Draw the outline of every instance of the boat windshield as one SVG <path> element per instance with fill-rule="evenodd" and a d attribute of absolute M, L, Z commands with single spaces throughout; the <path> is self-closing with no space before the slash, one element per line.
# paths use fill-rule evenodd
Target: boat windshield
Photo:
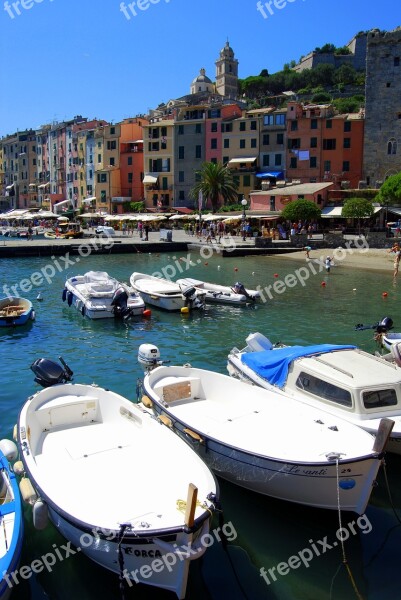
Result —
<path fill-rule="evenodd" d="M 329 401 L 348 407 L 352 407 L 352 398 L 351 393 L 347 390 L 339 387 L 305 372 L 301 372 L 296 382 L 297 387 L 309 393 Z"/>
<path fill-rule="evenodd" d="M 376 390 L 363 392 L 362 396 L 363 400 L 364 407 L 367 409 L 371 409 L 384 408 L 389 406 L 393 406 L 397 405 L 397 395 L 395 389 L 386 389 L 382 390 Z"/>

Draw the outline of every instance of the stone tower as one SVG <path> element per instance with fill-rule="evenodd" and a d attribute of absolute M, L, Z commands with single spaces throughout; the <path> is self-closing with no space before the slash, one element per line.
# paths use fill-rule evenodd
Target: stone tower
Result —
<path fill-rule="evenodd" d="M 234 99 L 238 97 L 238 60 L 234 58 L 234 53 L 227 40 L 224 48 L 220 52 L 219 59 L 215 62 L 216 66 L 216 92 L 222 96 Z"/>
<path fill-rule="evenodd" d="M 401 27 L 389 32 L 369 31 L 367 39 L 366 81 L 365 137 L 364 142 L 364 177 L 369 187 L 380 187 L 381 183 L 389 176 L 401 171 Z"/>

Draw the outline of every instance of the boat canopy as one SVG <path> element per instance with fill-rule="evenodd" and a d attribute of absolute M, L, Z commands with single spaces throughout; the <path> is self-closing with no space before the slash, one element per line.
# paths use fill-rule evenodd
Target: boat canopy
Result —
<path fill-rule="evenodd" d="M 355 349 L 357 346 L 346 345 L 320 344 L 322 345 L 302 346 L 293 346 L 264 351 L 244 353 L 241 357 L 242 362 L 251 369 L 259 376 L 265 379 L 271 384 L 275 385 L 281 388 L 285 385 L 290 364 L 298 358 L 307 357 L 342 350 Z"/>

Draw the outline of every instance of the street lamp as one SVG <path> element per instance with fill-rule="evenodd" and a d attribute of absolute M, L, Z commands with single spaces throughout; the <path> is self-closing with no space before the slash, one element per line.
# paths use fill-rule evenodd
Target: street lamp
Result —
<path fill-rule="evenodd" d="M 241 203 L 243 208 L 242 219 L 242 227 L 243 241 L 246 241 L 246 231 L 245 226 L 246 214 L 245 210 L 248 203 L 244 195 L 243 198 L 241 201 Z"/>

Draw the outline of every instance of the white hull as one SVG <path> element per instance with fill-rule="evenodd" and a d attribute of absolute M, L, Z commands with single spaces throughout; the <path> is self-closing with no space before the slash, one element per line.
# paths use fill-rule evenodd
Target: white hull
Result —
<path fill-rule="evenodd" d="M 153 403 L 153 410 L 168 417 L 175 431 L 188 442 L 218 475 L 240 486 L 265 495 L 309 506 L 337 510 L 339 493 L 341 509 L 362 514 L 366 508 L 380 464 L 380 456 L 373 451 L 374 437 L 338 418 L 334 419 L 321 411 L 306 407 L 290 399 L 255 388 L 251 390 L 248 386 L 231 378 L 204 370 L 181 367 L 158 367 L 144 377 L 144 391 Z M 178 388 L 184 396 L 175 400 L 171 395 Z"/>
<path fill-rule="evenodd" d="M 195 289 L 194 301 L 185 297 L 184 292 L 186 287 L 162 278 L 155 277 L 142 273 L 134 272 L 130 278 L 130 284 L 134 290 L 140 294 L 146 303 L 168 311 L 179 311 L 187 306 L 188 309 L 197 308 L 204 308 L 206 293 Z"/>
<path fill-rule="evenodd" d="M 112 304 L 114 293 L 119 287 L 123 287 L 128 296 L 127 303 L 127 308 L 130 312 L 130 316 L 141 316 L 145 309 L 145 304 L 142 298 L 131 288 L 122 284 L 105 273 L 98 273 L 94 272 L 93 275 L 98 276 L 103 275 L 103 279 L 100 279 L 91 281 L 92 272 L 85 275 L 76 276 L 66 280 L 63 295 L 63 300 L 65 300 L 84 316 L 93 319 L 115 318 L 115 315 Z"/>
<path fill-rule="evenodd" d="M 260 296 L 259 291 L 246 289 L 248 294 L 252 298 L 240 293 L 236 293 L 232 287 L 219 285 L 206 282 L 190 278 L 185 278 L 183 279 L 178 279 L 176 283 L 182 285 L 191 286 L 191 285 L 206 293 L 205 299 L 207 303 L 224 304 L 235 306 L 244 306 L 257 300 Z"/>
<path fill-rule="evenodd" d="M 18 441 L 25 471 L 37 494 L 47 507 L 50 518 L 61 533 L 92 560 L 129 580 L 171 590 L 184 599 L 190 561 L 200 557 L 205 550 L 201 536 L 209 531 L 210 513 L 216 497 L 216 483 L 208 468 L 184 443 L 154 420 L 148 413 L 121 396 L 94 386 L 62 384 L 41 390 L 25 403 L 20 413 L 18 425 Z M 198 488 L 198 503 L 195 508 L 193 526 L 186 527 L 184 513 L 177 509 L 179 501 L 186 500 L 190 482 Z M 194 552 L 183 551 L 181 546 L 190 544 Z M 168 567 L 166 555 L 174 556 Z M 164 566 L 154 564 L 155 559 L 161 560 Z M 113 493 L 107 494 L 107 481 Z M 145 452 L 146 463 L 139 461 Z"/>

